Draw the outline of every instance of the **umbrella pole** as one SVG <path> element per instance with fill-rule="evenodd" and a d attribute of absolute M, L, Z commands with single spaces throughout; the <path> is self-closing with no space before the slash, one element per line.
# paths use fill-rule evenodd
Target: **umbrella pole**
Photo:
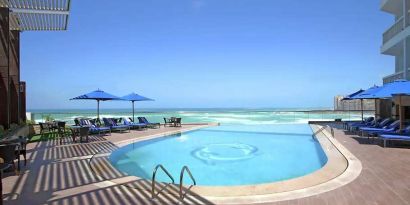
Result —
<path fill-rule="evenodd" d="M 364 120 L 364 114 L 363 103 L 363 99 L 361 99 L 361 113 L 362 123 Z"/>
<path fill-rule="evenodd" d="M 100 103 L 98 99 L 97 101 L 97 118 L 99 121 L 99 103 Z"/>
<path fill-rule="evenodd" d="M 404 107 L 402 107 L 402 95 L 400 95 L 399 98 L 399 113 L 400 127 L 400 131 L 403 131 L 404 129 Z"/>
<path fill-rule="evenodd" d="M 135 122 L 134 113 L 134 101 L 132 101 L 132 105 L 133 115 L 133 122 Z"/>

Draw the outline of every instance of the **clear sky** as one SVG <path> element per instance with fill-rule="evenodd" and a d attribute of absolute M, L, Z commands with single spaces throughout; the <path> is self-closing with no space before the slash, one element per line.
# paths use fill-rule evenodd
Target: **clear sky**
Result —
<path fill-rule="evenodd" d="M 21 64 L 22 80 L 27 81 L 28 109 L 95 108 L 96 102 L 71 101 L 67 99 L 99 89 L 121 96 L 133 92 L 155 99 L 155 102 L 141 102 L 137 106 L 147 108 L 196 108 L 221 107 L 333 107 L 333 95 L 346 94 L 381 83 L 382 77 L 394 73 L 394 57 L 380 55 L 382 34 L 393 22 L 393 16 L 380 11 L 380 0 L 346 0 L 340 1 L 318 0 L 313 1 L 299 0 L 139 0 L 85 0 L 72 0 L 68 32 L 22 32 L 21 51 Z M 128 108 L 130 103 L 120 102 L 103 102 L 101 108 Z"/>

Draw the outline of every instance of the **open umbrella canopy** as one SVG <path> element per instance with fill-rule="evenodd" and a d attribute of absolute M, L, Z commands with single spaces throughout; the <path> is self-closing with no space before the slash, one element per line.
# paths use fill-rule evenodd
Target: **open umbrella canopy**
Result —
<path fill-rule="evenodd" d="M 111 94 L 110 94 L 98 89 L 92 92 L 82 95 L 76 97 L 69 100 L 97 100 L 101 101 L 114 100 L 119 100 L 120 98 Z"/>
<path fill-rule="evenodd" d="M 131 101 L 153 101 L 155 100 L 139 95 L 135 93 L 131 93 L 131 94 L 121 97 L 122 100 Z"/>
<path fill-rule="evenodd" d="M 399 80 L 386 84 L 379 89 L 381 90 L 379 90 L 372 95 L 375 98 L 381 98 L 379 99 L 386 98 L 392 98 L 394 94 L 395 95 L 401 94 L 406 95 L 410 94 L 410 81 L 400 80 Z"/>
<path fill-rule="evenodd" d="M 96 100 L 97 102 L 97 118 L 99 118 L 99 102 L 101 101 L 116 100 L 120 100 L 120 98 L 111 94 L 110 94 L 98 89 L 98 90 L 82 95 L 79 96 L 71 99 L 69 100 Z"/>
<path fill-rule="evenodd" d="M 379 99 L 375 97 L 374 98 L 374 94 L 378 92 L 383 87 L 376 86 L 374 86 L 350 98 L 351 99 L 353 100 L 358 99 Z"/>
<path fill-rule="evenodd" d="M 365 91 L 361 89 L 357 91 L 344 97 L 342 100 L 355 100 L 351 98 L 353 98 L 353 97 L 358 95 L 364 92 Z"/>
<path fill-rule="evenodd" d="M 132 102 L 133 118 L 134 123 L 135 121 L 135 115 L 134 102 L 137 101 L 154 101 L 154 100 L 137 94 L 136 93 L 132 93 L 128 95 L 122 97 L 121 100 L 131 101 Z"/>

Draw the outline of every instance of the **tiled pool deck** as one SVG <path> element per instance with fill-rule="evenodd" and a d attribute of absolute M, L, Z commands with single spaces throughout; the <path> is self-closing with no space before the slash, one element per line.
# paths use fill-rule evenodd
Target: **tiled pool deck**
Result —
<path fill-rule="evenodd" d="M 134 131 L 130 133 L 114 134 L 110 136 L 92 137 L 89 143 L 73 144 L 68 141 L 62 145 L 52 141 L 28 144 L 29 159 L 27 167 L 22 166 L 22 171 L 18 177 L 8 172 L 3 179 L 4 204 L 108 204 L 178 204 L 178 196 L 165 195 L 154 201 L 150 200 L 150 192 L 128 187 L 135 186 L 140 186 L 146 189 L 150 187 L 150 183 L 146 180 L 136 184 L 129 183 L 128 178 L 114 173 L 109 176 L 115 183 L 104 181 L 95 176 L 89 166 L 89 159 L 101 149 L 115 149 L 117 142 L 168 132 L 177 131 L 181 128 L 165 128 L 153 129 L 145 131 Z M 363 168 L 359 177 L 352 182 L 340 188 L 317 195 L 299 199 L 266 204 L 410 204 L 410 148 L 384 148 L 375 144 L 369 144 L 366 139 L 351 135 L 335 128 L 335 138 L 360 160 Z M 202 197 L 188 195 L 184 202 L 192 204 L 213 204 Z M 193 129 L 199 125 L 184 125 L 182 129 Z"/>

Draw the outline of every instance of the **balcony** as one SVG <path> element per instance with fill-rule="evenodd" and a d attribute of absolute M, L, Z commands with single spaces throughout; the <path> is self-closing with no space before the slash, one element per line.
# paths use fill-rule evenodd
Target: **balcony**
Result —
<path fill-rule="evenodd" d="M 404 30 L 404 18 L 402 17 L 397 21 L 396 21 L 394 25 L 391 26 L 388 30 L 383 33 L 383 44 L 384 44 L 388 41 L 392 39 L 393 37 L 399 33 Z"/>
<path fill-rule="evenodd" d="M 395 73 L 391 75 L 389 75 L 383 78 L 383 84 L 390 83 L 396 80 L 406 79 L 405 78 L 404 73 L 402 70 L 401 72 Z"/>
<path fill-rule="evenodd" d="M 403 5 L 403 1 L 401 0 L 382 0 L 381 3 L 381 10 L 395 15 L 397 16 L 401 16 L 403 11 L 402 7 Z"/>

